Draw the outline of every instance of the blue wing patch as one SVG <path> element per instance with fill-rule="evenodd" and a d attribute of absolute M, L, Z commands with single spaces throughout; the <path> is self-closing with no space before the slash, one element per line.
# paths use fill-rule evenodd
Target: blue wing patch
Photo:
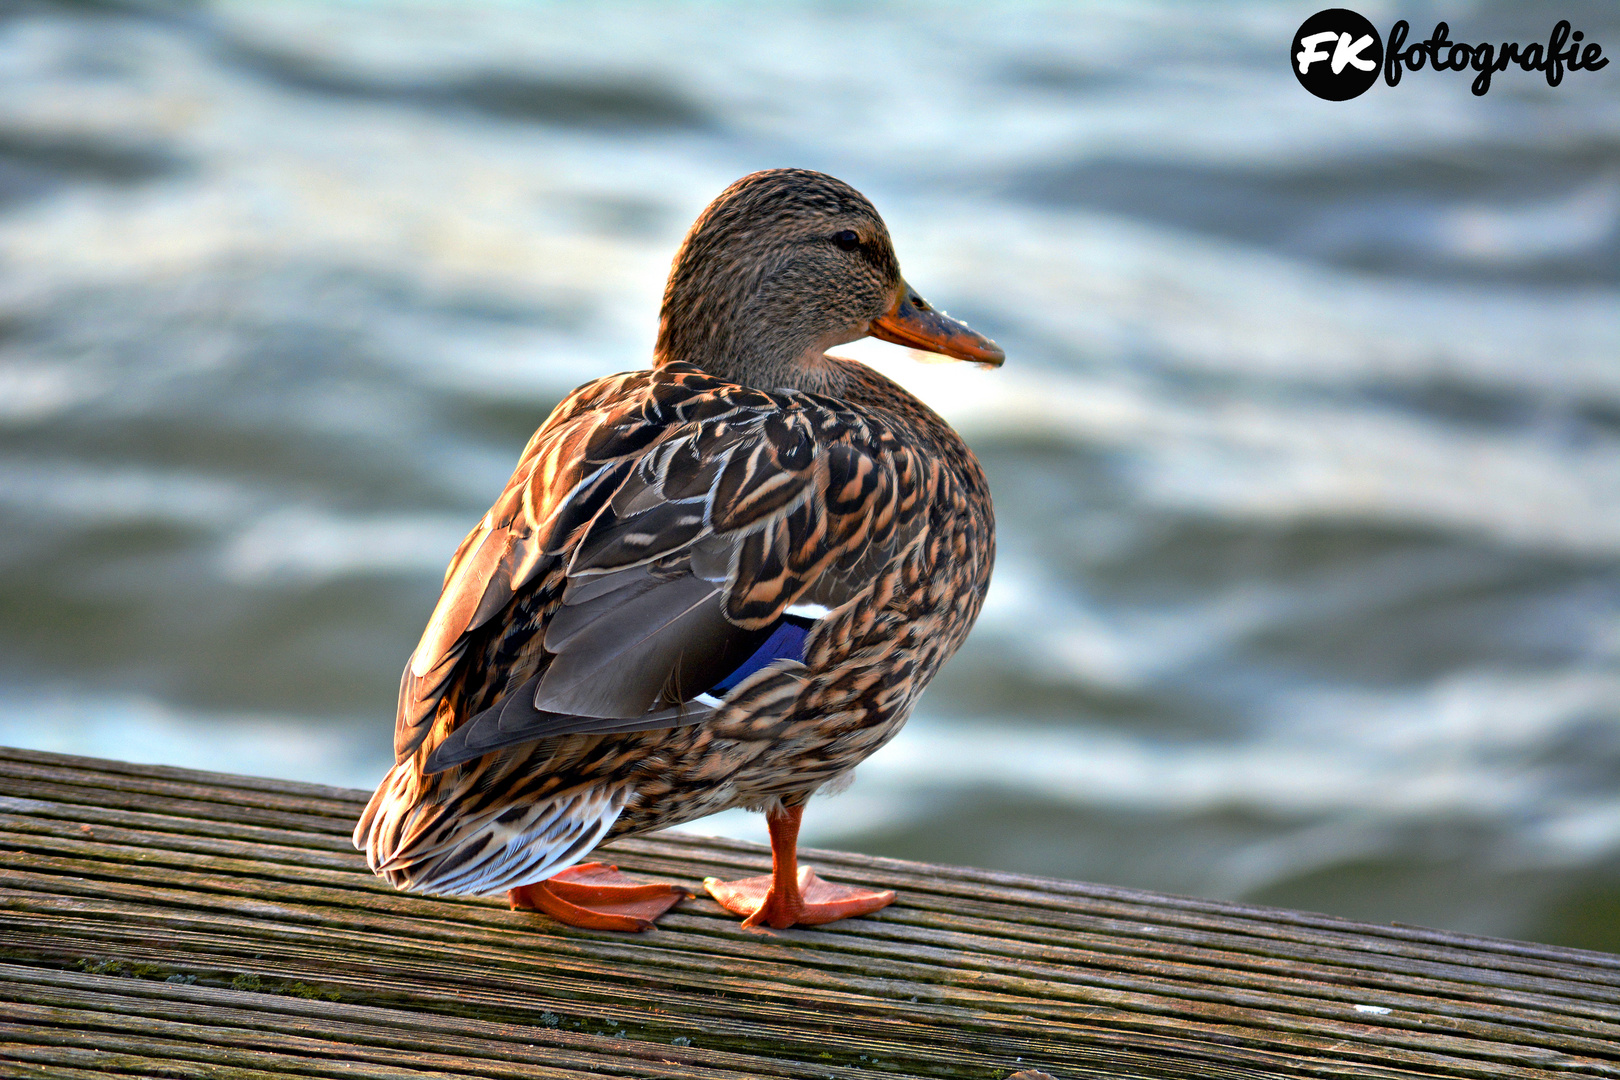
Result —
<path fill-rule="evenodd" d="M 781 621 L 759 648 L 735 669 L 710 688 L 707 693 L 716 697 L 723 697 L 749 676 L 777 660 L 785 658 L 803 662 L 805 653 L 805 642 L 815 620 L 793 615 L 784 615 Z"/>

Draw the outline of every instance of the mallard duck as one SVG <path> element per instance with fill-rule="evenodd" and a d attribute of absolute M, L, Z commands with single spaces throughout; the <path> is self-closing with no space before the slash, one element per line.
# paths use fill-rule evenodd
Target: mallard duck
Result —
<path fill-rule="evenodd" d="M 972 452 L 940 416 L 887 377 L 825 350 L 868 335 L 958 359 L 999 366 L 1004 354 L 994 343 L 931 307 L 903 280 L 887 229 L 871 202 L 845 183 L 815 171 L 782 169 L 749 174 L 726 189 L 696 220 L 676 256 L 664 296 L 653 368 L 593 380 L 564 399 L 529 442 L 507 487 L 451 560 L 442 595 L 402 676 L 394 741 L 397 762 L 371 799 L 353 835 L 375 872 L 403 890 L 493 895 L 580 927 L 641 930 L 689 892 L 680 885 L 636 882 L 612 867 L 579 861 L 606 839 L 648 832 L 741 805 L 766 813 L 774 857 L 770 876 L 705 883 L 710 895 L 752 925 L 814 925 L 881 909 L 895 894 L 827 883 L 795 861 L 804 803 L 820 789 L 834 788 L 899 730 L 930 678 L 964 641 L 983 603 L 994 556 L 994 521 L 986 479 Z"/>

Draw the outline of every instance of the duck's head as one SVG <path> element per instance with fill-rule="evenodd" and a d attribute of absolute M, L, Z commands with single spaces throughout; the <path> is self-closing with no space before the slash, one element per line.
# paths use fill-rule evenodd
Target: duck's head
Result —
<path fill-rule="evenodd" d="M 850 186 L 832 177 L 810 170 L 778 169 L 751 174 L 733 183 L 699 215 L 677 254 L 665 292 L 655 362 L 687 361 L 725 379 L 759 387 L 826 388 L 829 365 L 825 350 L 868 335 L 961 360 L 1000 366 L 1005 354 L 992 341 L 930 307 L 903 279 L 886 226 L 870 202 Z"/>

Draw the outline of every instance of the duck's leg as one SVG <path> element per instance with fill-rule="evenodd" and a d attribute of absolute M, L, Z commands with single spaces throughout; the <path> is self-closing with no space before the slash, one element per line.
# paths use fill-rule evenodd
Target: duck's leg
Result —
<path fill-rule="evenodd" d="M 539 910 L 565 924 L 580 928 L 636 932 L 654 928 L 654 921 L 681 900 L 692 895 L 691 891 L 675 884 L 638 882 L 618 871 L 617 867 L 594 862 L 571 867 L 544 881 L 508 890 L 508 899 L 512 910 Z"/>
<path fill-rule="evenodd" d="M 804 807 L 800 805 L 766 813 L 771 840 L 773 869 L 772 874 L 727 882 L 714 878 L 705 879 L 705 888 L 725 909 L 746 917 L 743 926 L 750 927 L 765 924 L 779 930 L 796 924 L 818 925 L 879 910 L 895 900 L 894 891 L 864 889 L 825 882 L 809 867 L 797 867 L 797 839 Z"/>

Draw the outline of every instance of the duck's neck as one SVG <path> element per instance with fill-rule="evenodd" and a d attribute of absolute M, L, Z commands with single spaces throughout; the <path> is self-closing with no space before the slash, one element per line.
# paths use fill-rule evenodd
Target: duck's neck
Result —
<path fill-rule="evenodd" d="M 677 270 L 666 293 L 655 354 L 655 367 L 675 362 L 686 362 L 727 381 L 767 390 L 787 388 L 834 394 L 844 381 L 841 369 L 826 358 L 825 350 L 861 336 L 865 327 L 828 331 L 828 316 L 779 282 L 729 281 L 730 288 L 700 287 Z"/>
<path fill-rule="evenodd" d="M 675 362 L 689 363 L 723 380 L 765 390 L 794 389 L 820 393 L 832 393 L 843 383 L 842 371 L 823 354 L 837 341 L 803 343 L 803 338 L 787 334 L 763 332 L 747 334 L 681 335 L 660 334 L 659 347 L 655 353 L 655 367 Z"/>
<path fill-rule="evenodd" d="M 694 356 L 671 355 L 660 352 L 655 359 L 655 368 L 674 362 L 689 363 L 722 380 L 764 390 L 791 389 L 838 397 L 848 382 L 848 376 L 838 362 L 820 352 L 783 359 L 721 353 L 712 353 Z"/>

